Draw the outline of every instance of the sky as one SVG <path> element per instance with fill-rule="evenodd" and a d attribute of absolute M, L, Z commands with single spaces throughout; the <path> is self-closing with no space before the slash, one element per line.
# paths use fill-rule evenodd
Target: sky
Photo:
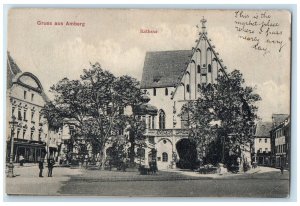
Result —
<path fill-rule="evenodd" d="M 31 72 L 39 78 L 45 91 L 51 99 L 49 88 L 63 78 L 78 79 L 83 69 L 89 68 L 90 63 L 99 62 L 103 68 L 110 71 L 117 76 L 128 74 L 140 80 L 146 51 L 182 50 L 191 49 L 195 46 L 199 30 L 195 25 L 201 26 L 200 20 L 204 17 L 207 21 L 205 25 L 209 38 L 229 72 L 237 68 L 243 73 L 246 85 L 256 87 L 255 92 L 261 96 L 262 100 L 258 104 L 259 109 L 258 114 L 263 121 L 270 121 L 273 113 L 289 113 L 290 109 L 290 14 L 285 11 L 266 11 L 208 10 L 146 10 L 88 9 L 12 9 L 9 13 L 8 21 L 7 48 L 11 55 L 23 72 Z M 67 26 L 66 21 L 84 23 L 84 26 Z M 266 48 L 267 52 L 253 48 L 258 38 L 261 48 Z M 140 33 L 141 29 L 148 29 L 158 33 Z M 261 26 L 253 25 L 255 21 L 264 26 L 261 33 L 259 33 Z M 54 22 L 62 22 L 63 26 L 54 25 Z M 52 21 L 52 25 L 42 25 L 40 23 L 47 24 Z M 272 41 L 266 44 L 267 40 Z M 248 41 L 243 38 L 247 37 Z"/>

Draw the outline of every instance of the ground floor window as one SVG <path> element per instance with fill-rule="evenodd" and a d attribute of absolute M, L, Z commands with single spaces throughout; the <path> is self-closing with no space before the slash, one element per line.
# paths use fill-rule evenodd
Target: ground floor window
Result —
<path fill-rule="evenodd" d="M 162 160 L 163 162 L 167 162 L 168 160 L 168 154 L 165 152 L 163 152 L 162 155 Z"/>

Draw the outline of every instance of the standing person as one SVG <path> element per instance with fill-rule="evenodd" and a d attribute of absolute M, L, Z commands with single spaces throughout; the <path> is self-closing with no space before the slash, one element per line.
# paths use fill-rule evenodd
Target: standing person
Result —
<path fill-rule="evenodd" d="M 42 158 L 40 158 L 39 165 L 39 177 L 44 177 L 42 176 L 44 165 L 43 167 L 44 159 Z"/>
<path fill-rule="evenodd" d="M 88 163 L 88 159 L 89 157 L 87 153 L 84 158 L 85 166 L 86 170 L 87 169 Z"/>
<path fill-rule="evenodd" d="M 52 177 L 52 173 L 55 162 L 53 157 L 51 156 L 48 160 L 48 177 Z"/>
<path fill-rule="evenodd" d="M 283 174 L 284 168 L 282 164 L 280 167 L 281 174 Z"/>
<path fill-rule="evenodd" d="M 19 158 L 20 164 L 20 166 L 23 166 L 25 158 L 24 160 L 24 158 L 22 154 L 21 154 Z"/>

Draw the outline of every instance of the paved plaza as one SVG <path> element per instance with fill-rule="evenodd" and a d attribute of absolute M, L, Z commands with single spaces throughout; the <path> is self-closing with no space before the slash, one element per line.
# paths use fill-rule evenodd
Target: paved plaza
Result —
<path fill-rule="evenodd" d="M 62 195 L 71 196 L 138 196 L 148 197 L 150 196 L 187 197 L 265 197 L 287 197 L 289 190 L 289 172 L 287 171 L 282 175 L 278 169 L 263 167 L 256 168 L 245 173 L 235 174 L 227 173 L 222 175 L 216 174 L 201 174 L 186 170 L 176 170 L 160 171 L 154 175 L 141 175 L 135 170 L 129 170 L 125 172 L 119 171 L 104 171 L 75 168 L 61 167 L 55 167 L 53 171 L 53 177 L 47 177 L 46 170 L 44 170 L 44 177 L 39 179 L 38 174 L 39 170 L 36 164 L 31 166 L 19 167 L 15 168 L 16 178 L 6 178 L 6 193 L 11 194 L 40 195 L 53 195 L 58 196 Z"/>

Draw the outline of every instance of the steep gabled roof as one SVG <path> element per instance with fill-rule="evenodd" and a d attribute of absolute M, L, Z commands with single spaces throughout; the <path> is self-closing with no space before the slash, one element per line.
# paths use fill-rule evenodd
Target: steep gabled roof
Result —
<path fill-rule="evenodd" d="M 12 87 L 13 83 L 17 83 L 19 79 L 22 75 L 28 75 L 35 80 L 40 87 L 41 88 L 40 91 L 41 95 L 44 100 L 44 101 L 49 102 L 50 100 L 46 94 L 45 93 L 40 82 L 36 76 L 31 73 L 27 72 L 22 72 L 21 70 L 14 60 L 11 56 L 9 52 L 7 52 L 7 89 L 9 89 Z"/>
<path fill-rule="evenodd" d="M 288 118 L 289 115 L 287 114 L 272 114 L 272 119 L 273 125 L 274 127 L 278 125 L 283 122 L 286 118 Z"/>
<path fill-rule="evenodd" d="M 13 79 L 17 74 L 22 72 L 21 70 L 10 55 L 9 51 L 8 53 L 7 51 L 7 88 L 11 88 L 13 80 Z"/>
<path fill-rule="evenodd" d="M 257 123 L 255 134 L 255 137 L 270 137 L 270 132 L 272 129 L 272 122 L 261 122 L 261 121 Z"/>
<path fill-rule="evenodd" d="M 171 87 L 175 86 L 180 82 L 181 78 L 181 74 L 184 72 L 191 57 L 192 51 L 190 50 L 176 50 L 172 51 L 163 51 L 147 52 L 146 54 L 143 71 L 141 84 L 141 88 L 144 89 L 160 87 Z"/>

